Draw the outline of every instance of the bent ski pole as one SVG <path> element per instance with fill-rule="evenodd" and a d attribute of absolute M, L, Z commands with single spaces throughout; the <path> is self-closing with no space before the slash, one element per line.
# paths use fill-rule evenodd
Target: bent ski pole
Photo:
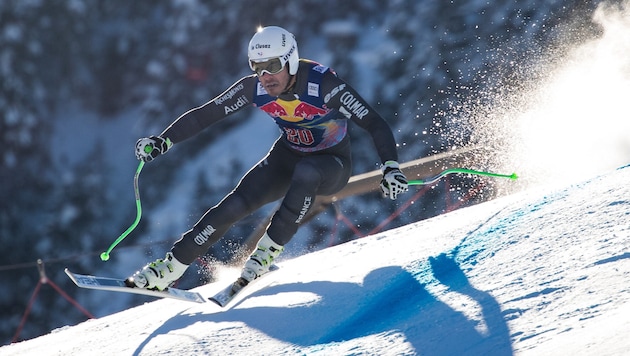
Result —
<path fill-rule="evenodd" d="M 456 173 L 461 173 L 485 176 L 504 178 L 508 178 L 514 180 L 518 179 L 517 173 L 512 173 L 511 175 L 494 173 L 482 171 L 478 171 L 462 168 L 451 168 L 443 171 L 437 175 L 433 177 L 426 180 L 410 180 L 407 185 L 426 185 L 431 184 L 437 181 L 443 177 L 449 174 Z"/>
<path fill-rule="evenodd" d="M 145 162 L 141 161 L 139 164 L 134 177 L 134 188 L 136 203 L 137 213 L 136 218 L 133 224 L 111 244 L 109 248 L 105 252 L 101 253 L 100 257 L 102 261 L 107 261 L 112 250 L 137 226 L 141 218 L 142 212 L 139 190 L 138 181 L 139 175 L 143 167 Z"/>

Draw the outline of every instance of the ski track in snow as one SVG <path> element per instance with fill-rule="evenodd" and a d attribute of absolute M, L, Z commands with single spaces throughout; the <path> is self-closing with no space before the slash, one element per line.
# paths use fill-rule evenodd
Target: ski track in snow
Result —
<path fill-rule="evenodd" d="M 293 355 L 297 354 L 441 355 L 622 355 L 630 349 L 629 293 L 630 259 L 630 165 L 612 172 L 560 190 L 533 190 L 502 198 L 282 262 L 281 269 L 268 277 L 244 299 L 238 300 L 226 311 L 212 304 L 196 305 L 168 300 L 159 300 L 116 314 L 59 329 L 38 338 L 0 348 L 2 355 L 32 354 L 45 355 L 180 355 Z M 236 277 L 238 270 L 224 269 L 219 282 L 197 288 L 204 296 L 212 295 Z"/>

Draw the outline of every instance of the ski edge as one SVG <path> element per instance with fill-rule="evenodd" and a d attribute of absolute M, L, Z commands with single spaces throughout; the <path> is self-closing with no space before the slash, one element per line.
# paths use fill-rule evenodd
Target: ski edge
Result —
<path fill-rule="evenodd" d="M 68 276 L 78 287 L 86 289 L 101 290 L 136 294 L 150 296 L 160 298 L 167 298 L 190 302 L 205 303 L 206 299 L 199 293 L 175 288 L 169 288 L 163 291 L 148 290 L 148 289 L 129 287 L 125 285 L 124 280 L 115 278 L 93 276 L 80 274 L 72 272 L 67 268 L 65 268 L 65 272 Z M 109 285 L 102 285 L 99 281 L 109 283 Z"/>

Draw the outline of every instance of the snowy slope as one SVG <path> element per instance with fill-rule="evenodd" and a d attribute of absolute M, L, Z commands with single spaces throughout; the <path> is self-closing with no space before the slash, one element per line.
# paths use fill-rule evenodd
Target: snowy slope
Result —
<path fill-rule="evenodd" d="M 557 190 L 531 190 L 282 262 L 281 269 L 261 282 L 269 285 L 224 311 L 212 304 L 200 305 L 168 300 L 159 300 L 119 313 L 59 329 L 35 339 L 1 347 L 0 355 L 218 355 L 341 354 L 399 355 L 410 354 L 437 355 L 621 355 L 630 352 L 630 196 L 630 165 L 601 176 Z M 225 269 L 221 282 L 196 288 L 208 297 L 229 282 L 238 271 Z M 110 293 L 113 299 L 118 295 L 110 292 L 83 291 L 87 293 Z"/>

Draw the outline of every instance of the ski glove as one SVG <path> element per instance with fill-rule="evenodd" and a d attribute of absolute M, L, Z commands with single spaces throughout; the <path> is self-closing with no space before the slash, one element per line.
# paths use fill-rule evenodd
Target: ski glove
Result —
<path fill-rule="evenodd" d="M 147 138 L 142 138 L 137 141 L 135 150 L 137 159 L 146 162 L 148 162 L 156 158 L 158 155 L 166 153 L 171 146 L 172 146 L 172 142 L 167 137 L 166 139 L 158 136 L 151 136 Z"/>
<path fill-rule="evenodd" d="M 407 179 L 404 174 L 400 171 L 398 162 L 394 161 L 387 161 L 381 168 L 383 175 L 380 185 L 384 197 L 390 196 L 388 197 L 392 200 L 395 200 L 399 194 L 404 192 L 408 190 L 408 183 Z"/>

